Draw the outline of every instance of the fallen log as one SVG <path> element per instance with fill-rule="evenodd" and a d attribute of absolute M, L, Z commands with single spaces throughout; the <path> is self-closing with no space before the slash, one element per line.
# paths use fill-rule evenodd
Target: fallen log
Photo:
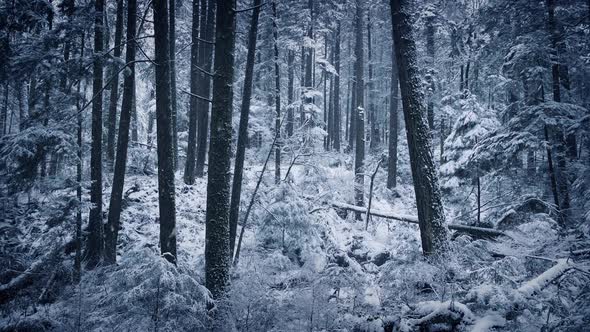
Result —
<path fill-rule="evenodd" d="M 519 292 L 528 297 L 529 297 L 546 287 L 554 281 L 573 268 L 574 268 L 574 264 L 567 259 L 558 259 L 556 264 L 552 267 L 541 274 L 535 278 L 525 283 L 520 287 L 518 289 Z"/>
<path fill-rule="evenodd" d="M 451 230 L 472 235 L 478 237 L 490 237 L 492 238 L 500 236 L 509 236 L 502 231 L 488 228 L 470 226 L 453 224 L 448 224 L 447 227 Z M 411 223 L 418 224 L 419 222 L 417 216 L 394 214 L 390 212 L 382 211 L 371 209 L 370 214 L 377 217 Z M 368 209 L 340 202 L 332 202 L 331 205 L 336 208 L 366 214 Z"/>
<path fill-rule="evenodd" d="M 5 303 L 14 298 L 19 291 L 25 288 L 33 282 L 36 276 L 38 277 L 40 274 L 44 274 L 42 271 L 45 267 L 54 265 L 63 247 L 61 246 L 54 246 L 49 252 L 35 262 L 25 271 L 7 283 L 0 285 L 0 304 Z"/>

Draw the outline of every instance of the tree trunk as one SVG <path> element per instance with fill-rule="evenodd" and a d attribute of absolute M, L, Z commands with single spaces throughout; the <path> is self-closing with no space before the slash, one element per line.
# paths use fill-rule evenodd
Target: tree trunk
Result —
<path fill-rule="evenodd" d="M 86 251 L 87 267 L 91 269 L 98 265 L 103 257 L 104 245 L 103 238 L 102 205 L 102 109 L 103 61 L 101 56 L 95 56 L 93 64 L 93 93 L 94 99 L 92 107 L 92 136 L 90 168 L 91 174 L 91 193 L 90 201 L 93 207 L 90 209 L 88 229 L 89 233 L 87 238 Z M 100 55 L 103 51 L 103 24 L 104 0 L 95 0 L 94 53 Z"/>
<path fill-rule="evenodd" d="M 287 96 L 288 100 L 287 99 L 288 104 L 287 115 L 287 122 L 286 126 L 287 136 L 290 137 L 293 135 L 294 125 L 294 109 L 292 105 L 294 98 L 294 60 L 295 56 L 293 50 L 288 50 L 288 82 L 288 92 Z"/>
<path fill-rule="evenodd" d="M 158 169 L 158 182 L 160 229 L 160 248 L 162 256 L 175 265 L 177 257 L 176 248 L 175 184 L 174 179 L 174 150 L 170 92 L 170 81 L 169 36 L 168 1 L 163 1 L 156 1 L 152 4 L 153 8 L 155 43 L 156 103 L 157 141 Z"/>
<path fill-rule="evenodd" d="M 334 77 L 333 102 L 334 124 L 333 133 L 334 143 L 333 148 L 338 152 L 340 151 L 341 125 L 340 95 L 340 76 L 341 72 L 340 67 L 340 43 L 341 27 L 341 23 L 342 22 L 338 21 L 336 31 L 334 49 L 334 66 L 336 71 L 336 75 Z"/>
<path fill-rule="evenodd" d="M 328 129 L 328 134 L 327 149 L 330 150 L 333 148 L 334 138 L 334 111 L 333 106 L 334 90 L 334 81 L 335 75 L 329 74 L 330 82 L 328 88 L 328 116 L 327 114 L 328 121 L 327 125 Z M 334 61 L 334 53 L 332 50 L 330 58 L 330 61 L 333 65 Z"/>
<path fill-rule="evenodd" d="M 280 140 L 281 134 L 280 135 L 281 117 L 280 84 L 280 68 L 279 61 L 278 38 L 278 28 L 277 21 L 278 19 L 276 7 L 276 1 L 272 1 L 273 21 L 274 53 L 275 84 L 275 135 L 279 138 L 277 143 L 275 146 L 275 184 L 279 185 L 281 176 L 281 151 L 282 145 Z"/>
<path fill-rule="evenodd" d="M 200 7 L 200 0 L 193 0 L 192 13 L 192 29 L 190 69 L 190 89 L 188 117 L 188 137 L 184 177 L 184 182 L 189 185 L 194 184 L 195 180 L 196 147 L 197 137 L 197 105 L 200 101 L 194 96 L 199 94 L 198 88 L 199 76 L 200 72 L 198 69 L 199 64 L 198 60 L 199 50 L 199 29 Z"/>
<path fill-rule="evenodd" d="M 172 122 L 173 144 L 173 152 L 174 170 L 176 170 L 178 166 L 178 136 L 177 113 L 177 98 L 176 75 L 176 68 L 175 64 L 176 58 L 176 33 L 175 29 L 176 25 L 175 23 L 176 19 L 176 0 L 169 0 L 169 29 L 170 38 L 169 36 L 170 70 L 170 91 L 171 113 Z"/>
<path fill-rule="evenodd" d="M 369 136 L 371 149 L 376 149 L 380 144 L 379 140 L 380 140 L 378 125 L 377 120 L 376 111 L 374 103 L 374 99 L 373 65 L 372 63 L 373 59 L 372 48 L 371 25 L 371 14 L 369 9 L 367 28 L 368 54 L 368 82 L 367 87 L 368 89 L 367 96 L 369 100 L 368 104 L 369 106 L 368 112 L 370 125 L 370 132 Z"/>
<path fill-rule="evenodd" d="M 118 64 L 114 63 L 109 76 L 115 76 L 110 86 L 110 92 L 107 131 L 107 151 L 106 155 L 109 168 L 112 169 L 115 156 L 116 117 L 117 113 L 118 92 L 119 86 L 118 70 L 119 72 Z M 117 0 L 117 7 L 115 29 L 114 47 L 113 56 L 117 59 L 121 57 L 122 49 L 121 45 L 123 30 L 123 0 Z"/>
<path fill-rule="evenodd" d="M 198 106 L 198 123 L 197 144 L 196 177 L 203 177 L 204 173 L 205 162 L 207 151 L 207 136 L 209 124 L 209 103 L 201 99 L 197 104 Z M 214 36 L 214 31 L 215 9 L 213 0 L 202 0 L 201 5 L 201 24 L 202 28 L 201 39 L 208 41 L 212 41 Z M 213 47 L 210 43 L 202 43 L 199 51 L 202 55 L 201 65 L 205 71 L 209 72 L 211 71 Z M 211 77 L 203 72 L 201 75 L 201 88 L 200 95 L 208 99 L 211 91 Z"/>
<path fill-rule="evenodd" d="M 364 10 L 363 5 L 363 0 L 356 0 L 356 9 L 355 54 L 355 69 L 356 91 L 355 115 L 356 119 L 356 139 L 355 162 L 355 202 L 357 206 L 364 207 L 364 168 L 365 148 L 364 115 L 364 76 L 363 35 L 362 31 L 364 26 L 363 21 Z M 356 213 L 356 219 L 361 221 L 361 213 Z"/>
<path fill-rule="evenodd" d="M 131 137 L 133 142 L 137 142 L 139 141 L 138 134 L 138 128 L 137 107 L 137 98 L 135 88 L 133 89 L 132 110 L 132 116 L 131 133 Z"/>
<path fill-rule="evenodd" d="M 239 208 L 241 196 L 241 189 L 246 146 L 248 138 L 248 127 L 250 106 L 252 91 L 253 74 L 256 51 L 256 46 L 258 31 L 258 22 L 262 0 L 254 0 L 253 6 L 255 7 L 252 14 L 248 39 L 248 49 L 246 63 L 245 74 L 240 115 L 234 172 L 229 216 L 230 232 L 229 230 L 230 242 L 230 259 L 233 255 L 239 214 Z"/>
<path fill-rule="evenodd" d="M 408 0 L 391 0 L 391 9 L 393 25 L 393 33 L 400 84 L 410 160 L 416 198 L 423 253 L 426 255 L 439 254 L 447 250 L 448 244 L 448 231 L 445 224 L 445 219 L 438 179 L 431 153 L 428 127 L 426 122 L 423 101 L 423 96 L 418 89 L 419 85 L 418 70 L 416 66 L 416 53 L 415 44 L 412 38 L 411 20 L 408 14 L 409 6 Z"/>
<path fill-rule="evenodd" d="M 357 105 L 356 98 L 356 86 L 357 88 L 355 73 L 355 68 L 356 62 L 352 61 L 351 64 L 351 69 L 350 71 L 352 74 L 350 93 L 350 113 L 349 144 L 349 148 L 352 153 L 355 145 L 357 117 L 356 106 Z M 349 38 L 349 48 L 350 52 L 355 52 L 352 47 L 350 43 L 352 38 Z"/>
<path fill-rule="evenodd" d="M 328 94 L 327 87 L 328 89 L 327 78 L 327 72 L 324 67 L 322 70 L 323 92 L 323 127 L 327 134 L 323 139 L 324 146 L 324 150 L 329 151 L 330 132 L 329 125 L 328 126 L 329 121 L 328 106 Z M 324 56 L 327 62 L 329 61 L 328 56 L 328 38 L 326 33 L 324 39 Z"/>
<path fill-rule="evenodd" d="M 392 50 L 391 57 L 392 65 L 390 93 L 389 127 L 388 158 L 388 169 L 387 188 L 391 189 L 395 188 L 397 184 L 397 180 L 398 142 L 398 130 L 399 126 L 398 105 L 399 88 L 397 63 L 395 53 L 395 44 L 392 39 Z"/>
<path fill-rule="evenodd" d="M 211 292 L 214 299 L 220 299 L 226 293 L 229 282 L 229 272 L 231 263 L 230 254 L 229 227 L 230 168 L 232 129 L 232 102 L 233 92 L 232 88 L 234 69 L 235 14 L 232 1 L 217 0 L 217 8 L 216 31 L 214 65 L 213 94 L 209 157 L 209 165 L 207 189 L 206 231 L 205 260 L 205 272 L 206 286 Z"/>
<path fill-rule="evenodd" d="M 567 214 L 570 208 L 569 195 L 569 188 L 566 160 L 567 149 L 564 130 L 561 128 L 554 128 L 554 135 L 557 141 L 556 144 L 557 151 L 556 156 L 557 170 L 556 174 L 557 178 L 557 187 L 560 199 L 558 206 L 560 213 L 560 223 L 564 226 L 567 221 Z M 553 97 L 553 101 L 558 103 L 561 102 L 561 93 L 560 72 L 559 57 L 558 53 L 560 40 L 555 17 L 555 0 L 546 0 L 546 4 L 548 12 L 548 19 L 547 24 L 551 37 L 553 52 L 552 77 Z"/>
<path fill-rule="evenodd" d="M 76 188 L 76 193 L 78 202 L 76 218 L 75 233 L 75 238 L 76 248 L 74 262 L 74 269 L 73 280 L 77 283 L 81 280 L 82 242 L 82 179 L 83 145 L 83 119 L 81 111 L 81 96 L 80 92 L 81 82 L 78 82 L 77 87 L 77 109 L 76 113 L 77 121 L 77 149 L 76 172 L 76 179 L 77 183 Z M 80 44 L 80 58 L 84 58 L 85 44 L 85 34 L 82 33 Z"/>
<path fill-rule="evenodd" d="M 435 70 L 434 66 L 435 54 L 435 35 L 434 16 L 430 16 L 426 18 L 426 25 L 425 29 L 426 35 L 427 64 L 428 68 L 427 69 L 428 73 L 427 75 L 428 91 L 428 95 L 427 116 L 429 128 L 431 132 L 435 129 L 434 126 L 434 105 L 433 98 L 434 100 L 435 83 L 434 76 Z"/>
<path fill-rule="evenodd" d="M 7 80 L 6 79 L 4 86 L 4 96 L 3 101 L 2 112 L 0 115 L 0 137 L 1 137 L 7 134 L 6 130 L 8 114 L 9 85 L 9 81 Z"/>
<path fill-rule="evenodd" d="M 304 88 L 303 92 L 308 94 L 314 89 L 313 78 L 313 48 L 305 47 L 305 62 Z M 308 0 L 308 8 L 310 12 L 310 25 L 307 30 L 307 37 L 309 40 L 313 40 L 314 9 L 314 5 L 313 0 Z M 303 114 L 302 114 L 304 118 L 303 123 L 305 122 L 305 114 L 308 113 L 310 114 L 310 119 L 313 116 L 311 106 L 313 103 L 313 98 L 309 97 L 305 97 L 303 101 Z"/>
<path fill-rule="evenodd" d="M 105 234 L 105 262 L 108 264 L 115 264 L 117 252 L 116 252 L 118 233 L 120 226 L 120 216 L 122 207 L 122 203 L 129 138 L 133 92 L 135 85 L 135 52 L 135 42 L 132 42 L 136 28 L 136 0 L 128 0 L 127 11 L 127 30 L 126 35 L 128 41 L 126 45 L 126 61 L 129 71 L 124 78 L 124 83 L 122 104 L 119 125 L 119 131 L 117 145 L 117 151 L 113 179 L 113 183 L 110 201 L 107 226 Z"/>

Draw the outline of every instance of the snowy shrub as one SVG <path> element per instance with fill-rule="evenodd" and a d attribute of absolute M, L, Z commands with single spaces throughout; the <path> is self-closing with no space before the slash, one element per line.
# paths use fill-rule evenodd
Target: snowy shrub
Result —
<path fill-rule="evenodd" d="M 307 213 L 307 207 L 304 201 L 300 198 L 296 196 L 288 185 L 283 185 L 273 192 L 270 203 L 265 207 L 263 212 L 260 212 L 261 216 L 260 225 L 258 229 L 258 240 L 261 246 L 268 249 L 278 248 L 282 248 L 283 252 L 292 260 L 298 262 L 298 264 L 303 265 L 304 261 L 303 255 L 308 255 L 302 251 L 307 251 L 314 242 L 315 235 L 314 228 Z"/>
<path fill-rule="evenodd" d="M 119 330 L 149 330 L 172 331 L 186 330 L 199 331 L 204 330 L 207 323 L 206 309 L 210 301 L 209 292 L 181 267 L 176 267 L 149 250 L 145 249 L 127 253 L 122 258 L 118 266 L 104 267 L 94 273 L 87 273 L 82 280 L 80 299 L 75 293 L 68 303 L 61 303 L 70 316 L 69 320 L 75 320 L 76 315 L 81 314 L 83 330 L 92 330 L 98 327 Z M 72 292 L 79 292 L 75 288 Z"/>

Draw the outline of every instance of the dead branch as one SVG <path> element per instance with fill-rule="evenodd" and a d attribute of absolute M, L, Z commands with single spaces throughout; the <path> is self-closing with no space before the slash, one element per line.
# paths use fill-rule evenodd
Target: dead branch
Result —
<path fill-rule="evenodd" d="M 476 237 L 492 238 L 500 236 L 509 236 L 505 233 L 494 229 L 454 224 L 448 224 L 447 227 L 452 230 L 459 232 L 466 233 Z M 418 218 L 416 216 L 406 215 L 399 215 L 388 212 L 376 210 L 371 210 L 370 215 L 384 218 L 394 220 L 415 224 L 419 224 Z M 338 202 L 332 202 L 331 205 L 336 208 L 361 213 L 368 213 L 366 208 Z"/>

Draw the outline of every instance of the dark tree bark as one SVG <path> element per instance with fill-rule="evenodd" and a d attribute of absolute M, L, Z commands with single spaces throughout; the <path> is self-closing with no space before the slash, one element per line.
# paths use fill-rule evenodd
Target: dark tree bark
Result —
<path fill-rule="evenodd" d="M 556 155 L 557 171 L 557 188 L 559 193 L 558 208 L 560 212 L 559 222 L 563 227 L 567 221 L 567 214 L 570 208 L 569 189 L 569 181 L 567 173 L 566 156 L 568 150 L 564 130 L 554 125 L 553 131 L 556 141 L 556 145 L 557 151 Z M 555 0 L 546 0 L 546 4 L 548 12 L 548 19 L 547 24 L 551 37 L 553 52 L 552 77 L 553 97 L 553 101 L 557 102 L 561 102 L 560 64 L 559 63 L 559 45 L 560 41 L 557 24 L 555 16 Z"/>
<path fill-rule="evenodd" d="M 419 88 L 419 77 L 416 65 L 416 51 L 415 44 L 412 38 L 412 30 L 410 17 L 408 13 L 409 0 L 391 0 L 391 10 L 393 26 L 393 34 L 403 108 L 414 188 L 416 196 L 419 223 L 423 253 L 427 255 L 444 253 L 448 246 L 448 231 L 445 224 L 445 219 L 438 179 L 431 152 L 428 127 L 425 117 L 423 96 Z"/>
<path fill-rule="evenodd" d="M 75 236 L 76 249 L 74 261 L 74 271 L 73 278 L 76 283 L 79 283 L 81 276 L 82 254 L 82 179 L 83 145 L 83 120 L 81 110 L 81 98 L 78 96 L 77 105 L 77 150 L 76 171 L 76 182 L 77 180 L 76 192 L 78 203 L 77 211 L 76 215 Z M 80 58 L 84 58 L 85 44 L 85 34 L 83 33 L 81 37 L 80 46 Z M 79 81 L 77 87 L 77 95 L 80 96 L 81 83 Z"/>
<path fill-rule="evenodd" d="M 355 202 L 357 206 L 364 207 L 364 168 L 365 148 L 364 115 L 364 77 L 363 34 L 362 32 L 364 27 L 363 20 L 364 11 L 363 0 L 356 0 L 356 6 L 355 57 L 355 61 L 356 103 L 354 104 L 355 110 L 356 134 L 355 138 L 356 142 L 355 159 Z M 360 213 L 356 213 L 356 219 L 359 220 L 362 218 Z"/>
<path fill-rule="evenodd" d="M 327 87 L 328 89 L 327 80 L 328 75 L 324 67 L 322 70 L 323 94 L 323 122 L 324 130 L 326 131 L 327 135 L 323 137 L 324 143 L 324 148 L 327 152 L 329 149 L 330 133 L 329 124 L 328 126 L 329 121 L 328 98 Z M 326 34 L 324 37 L 324 56 L 328 61 L 328 38 Z"/>
<path fill-rule="evenodd" d="M 281 176 L 281 151 L 282 145 L 280 141 L 281 120 L 280 81 L 280 68 L 279 61 L 278 38 L 278 28 L 277 21 L 278 19 L 276 5 L 276 1 L 273 1 L 271 5 L 272 7 L 273 21 L 274 57 L 275 83 L 275 134 L 279 139 L 278 143 L 275 147 L 275 184 L 279 184 Z"/>
<path fill-rule="evenodd" d="M 199 50 L 199 36 L 200 0 L 193 0 L 192 13 L 192 31 L 190 69 L 190 89 L 191 95 L 189 100 L 188 121 L 188 138 L 184 176 L 184 182 L 190 185 L 194 184 L 195 180 L 196 147 L 197 133 L 197 105 L 200 101 L 194 96 L 199 94 L 198 85 L 200 72 L 198 69 L 199 64 L 198 60 Z"/>
<path fill-rule="evenodd" d="M 308 93 L 314 89 L 313 76 L 313 48 L 309 48 L 305 47 L 304 50 L 304 62 L 305 66 L 304 81 L 304 86 L 303 93 Z M 313 41 L 314 21 L 314 0 L 308 0 L 308 8 L 310 12 L 310 25 L 307 30 L 307 38 Z M 305 97 L 303 101 L 302 125 L 305 121 L 305 114 L 311 111 L 311 106 L 313 103 L 313 98 L 309 97 Z"/>
<path fill-rule="evenodd" d="M 334 142 L 333 149 L 339 152 L 341 143 L 340 141 L 341 137 L 341 121 L 340 98 L 340 45 L 341 23 L 342 22 L 338 21 L 336 31 L 334 47 L 334 65 L 336 72 L 334 79 L 333 102 L 334 123 L 333 134 Z"/>
<path fill-rule="evenodd" d="M 229 224 L 231 142 L 232 134 L 232 108 L 234 64 L 235 18 L 232 1 L 217 0 L 217 10 L 214 67 L 215 75 L 213 81 L 213 102 L 211 124 L 209 159 L 209 165 L 207 189 L 205 268 L 206 287 L 211 291 L 214 299 L 221 299 L 226 292 L 229 283 L 230 257 Z"/>
<path fill-rule="evenodd" d="M 138 126 L 137 109 L 137 102 L 136 93 L 134 89 L 133 93 L 132 106 L 132 115 L 131 134 L 132 142 L 138 142 L 139 140 Z"/>
<path fill-rule="evenodd" d="M 2 111 L 0 115 L 0 137 L 1 137 L 7 134 L 6 130 L 8 114 L 8 110 L 9 90 L 9 82 L 10 81 L 6 80 L 3 85 L 4 85 L 4 93 Z"/>
<path fill-rule="evenodd" d="M 333 93 L 334 85 L 334 75 L 330 73 L 329 77 L 329 81 L 327 102 L 328 106 L 327 121 L 328 121 L 327 126 L 327 130 L 328 134 L 327 138 L 327 149 L 330 150 L 333 148 L 334 142 L 334 114 L 333 105 L 334 91 Z M 330 61 L 333 65 L 334 61 L 334 54 L 333 49 L 330 55 Z"/>
<path fill-rule="evenodd" d="M 174 169 L 176 170 L 178 166 L 178 136 L 177 113 L 177 98 L 176 75 L 176 24 L 176 0 L 169 0 L 169 22 L 170 28 L 169 32 L 170 36 L 169 39 L 170 47 L 169 45 L 170 59 L 170 95 L 173 139 L 174 165 Z"/>
<path fill-rule="evenodd" d="M 433 101 L 434 97 L 433 95 L 435 90 L 434 77 L 434 70 L 435 48 L 435 36 L 434 17 L 430 16 L 426 18 L 426 26 L 425 30 L 426 36 L 427 64 L 427 71 L 428 69 L 427 78 L 427 82 L 429 86 L 427 112 L 427 117 L 430 130 L 433 131 L 434 129 L 434 103 Z"/>
<path fill-rule="evenodd" d="M 357 106 L 356 97 L 356 87 L 357 87 L 355 75 L 355 68 L 356 62 L 352 61 L 351 64 L 351 68 L 350 72 L 352 73 L 353 78 L 351 79 L 350 96 L 349 134 L 348 141 L 349 139 L 349 148 L 351 152 L 354 150 L 356 137 L 356 123 L 357 125 L 356 117 L 357 119 L 356 112 L 356 104 Z M 351 37 L 349 40 L 349 49 L 351 53 L 354 52 L 350 43 Z"/>
<path fill-rule="evenodd" d="M 110 92 L 107 129 L 107 150 L 106 157 L 110 169 L 112 169 L 115 156 L 116 119 L 117 109 L 119 83 L 118 72 L 119 70 L 118 65 L 114 64 L 110 72 L 110 76 L 116 76 L 110 86 Z M 113 55 L 116 59 L 121 57 L 122 49 L 121 45 L 123 30 L 123 0 L 117 0 L 114 45 Z"/>
<path fill-rule="evenodd" d="M 203 177 L 204 173 L 205 162 L 207 151 L 207 137 L 209 122 L 209 103 L 201 99 L 197 104 L 198 121 L 197 144 L 197 155 L 195 172 L 197 177 Z M 202 28 L 201 39 L 208 41 L 213 41 L 214 31 L 215 9 L 213 0 L 201 0 L 201 24 Z M 201 43 L 199 51 L 202 57 L 200 62 L 203 69 L 208 72 L 211 72 L 213 49 L 212 45 L 208 43 Z M 209 98 L 211 90 L 211 79 L 209 75 L 201 73 L 200 91 L 199 95 L 204 97 Z"/>
<path fill-rule="evenodd" d="M 288 50 L 288 57 L 287 55 L 288 61 L 288 89 L 287 100 L 288 104 L 287 113 L 287 122 L 286 126 L 287 136 L 290 137 L 293 135 L 294 125 L 294 109 L 292 105 L 294 98 L 294 61 L 295 55 L 292 50 Z"/>
<path fill-rule="evenodd" d="M 122 205 L 129 138 L 133 92 L 135 88 L 135 42 L 132 41 L 135 35 L 136 25 L 136 0 L 128 0 L 127 9 L 127 29 L 126 36 L 128 41 L 126 45 L 126 62 L 129 70 L 124 78 L 123 97 L 119 125 L 119 131 L 117 145 L 117 151 L 113 179 L 113 183 L 110 201 L 107 226 L 105 234 L 105 263 L 110 264 L 115 264 L 117 254 L 116 250 Z"/>
<path fill-rule="evenodd" d="M 392 52 L 391 56 L 392 66 L 391 79 L 390 94 L 389 127 L 388 158 L 388 170 L 387 187 L 391 189 L 395 188 L 397 184 L 398 138 L 399 119 L 398 114 L 398 97 L 399 91 L 398 72 L 395 51 L 395 44 L 392 39 Z"/>
<path fill-rule="evenodd" d="M 158 182 L 160 229 L 160 248 L 162 256 L 172 263 L 176 263 L 177 256 L 176 251 L 176 233 L 174 163 L 174 150 L 170 92 L 170 84 L 169 37 L 168 1 L 156 1 L 152 4 L 153 8 L 155 40 L 156 102 L 157 140 L 158 170 Z"/>
<path fill-rule="evenodd" d="M 90 168 L 91 172 L 91 193 L 90 201 L 92 205 L 89 216 L 88 235 L 86 245 L 86 251 L 87 267 L 91 269 L 98 265 L 103 257 L 104 247 L 103 232 L 102 209 L 102 114 L 103 100 L 102 96 L 103 76 L 103 61 L 101 56 L 95 56 L 93 66 L 93 93 L 94 99 L 92 107 L 92 136 Z M 100 55 L 103 51 L 103 36 L 104 28 L 103 24 L 104 0 L 95 0 L 94 41 L 94 53 Z"/>
<path fill-rule="evenodd" d="M 370 11 L 368 17 L 367 30 L 368 52 L 368 80 L 367 87 L 368 91 L 367 96 L 369 100 L 368 105 L 368 111 L 370 126 L 370 131 L 369 135 L 370 143 L 370 148 L 375 149 L 379 146 L 380 142 L 379 130 L 377 120 L 376 111 L 374 103 L 374 97 L 373 92 L 374 88 L 373 75 L 373 68 L 372 39 L 371 30 L 372 26 L 371 21 L 371 16 Z"/>
<path fill-rule="evenodd" d="M 248 127 L 250 106 L 252 91 L 253 74 L 256 51 L 256 46 L 258 31 L 258 22 L 262 0 L 254 0 L 253 5 L 255 8 L 252 14 L 248 39 L 248 49 L 246 62 L 244 83 L 240 113 L 240 118 L 233 179 L 229 218 L 230 229 L 229 233 L 230 239 L 230 257 L 232 257 L 234 252 L 235 242 L 239 213 L 239 208 L 241 196 L 241 189 L 246 146 L 248 138 Z"/>
<path fill-rule="evenodd" d="M 300 113 L 299 118 L 300 126 L 302 127 L 304 125 L 305 121 L 305 110 L 304 103 L 305 99 L 303 96 L 306 90 L 305 83 L 305 75 L 306 53 L 306 48 L 302 46 L 301 49 L 301 67 L 300 74 L 301 72 L 300 82 L 301 104 L 299 108 Z"/>
<path fill-rule="evenodd" d="M 549 175 L 551 188 L 555 206 L 559 210 L 560 203 L 557 185 L 555 170 L 554 170 L 552 154 L 551 147 L 549 144 L 550 141 L 549 136 L 549 132 L 548 127 L 546 124 L 544 127 L 544 136 L 547 143 L 546 149 Z"/>

